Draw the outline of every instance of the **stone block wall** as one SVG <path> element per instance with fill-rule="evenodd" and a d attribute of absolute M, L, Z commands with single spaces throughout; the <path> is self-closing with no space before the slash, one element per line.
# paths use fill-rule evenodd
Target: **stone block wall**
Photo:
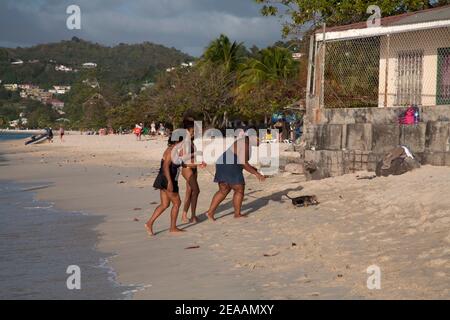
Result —
<path fill-rule="evenodd" d="M 336 109 L 323 109 L 314 111 L 315 121 L 305 122 L 304 139 L 306 148 L 304 157 L 306 161 L 313 162 L 318 166 L 318 171 L 313 179 L 337 176 L 364 170 L 375 171 L 377 162 L 381 160 L 387 152 L 400 145 L 406 146 L 415 154 L 422 164 L 427 164 L 439 166 L 450 166 L 450 107 L 423 107 L 421 111 L 421 122 L 416 125 L 398 125 L 398 117 L 406 108 L 398 108 Z"/>

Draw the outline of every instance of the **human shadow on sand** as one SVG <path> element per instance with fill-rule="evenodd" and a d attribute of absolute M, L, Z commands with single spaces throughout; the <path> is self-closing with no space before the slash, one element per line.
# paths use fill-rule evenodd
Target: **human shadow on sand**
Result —
<path fill-rule="evenodd" d="M 242 212 L 244 216 L 249 216 L 255 213 L 260 209 L 266 207 L 269 203 L 271 201 L 283 203 L 289 199 L 282 198 L 291 192 L 297 192 L 303 190 L 303 186 L 298 186 L 300 187 L 286 189 L 282 191 L 272 194 L 268 196 L 258 198 L 253 195 L 264 190 L 258 190 L 250 192 L 245 194 L 244 201 L 242 208 Z M 234 211 L 232 199 L 233 195 L 233 190 L 221 206 L 217 209 L 216 220 L 219 220 L 234 214 Z M 206 213 L 198 216 L 199 221 L 197 224 L 202 223 L 208 220 Z M 184 230 L 188 229 L 196 225 L 196 224 L 183 224 L 180 228 Z M 253 201 L 247 202 L 249 198 L 254 200 Z M 230 213 L 229 210 L 233 210 Z"/>
<path fill-rule="evenodd" d="M 0 155 L 0 166 L 6 166 L 8 165 L 8 161 L 3 157 Z"/>

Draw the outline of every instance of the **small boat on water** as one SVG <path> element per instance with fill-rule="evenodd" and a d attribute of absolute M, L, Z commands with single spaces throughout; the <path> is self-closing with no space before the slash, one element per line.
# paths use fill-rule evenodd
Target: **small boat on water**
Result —
<path fill-rule="evenodd" d="M 49 135 L 48 132 L 37 135 L 35 135 L 30 138 L 30 139 L 25 142 L 25 145 L 31 145 L 43 143 L 44 141 L 48 140 Z"/>

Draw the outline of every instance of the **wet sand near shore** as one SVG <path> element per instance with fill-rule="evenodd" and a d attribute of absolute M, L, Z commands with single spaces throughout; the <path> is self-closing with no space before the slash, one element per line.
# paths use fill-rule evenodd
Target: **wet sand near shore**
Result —
<path fill-rule="evenodd" d="M 155 225 L 156 237 L 148 237 L 143 226 L 158 203 L 159 193 L 152 188 L 165 142 L 161 141 L 136 142 L 132 136 L 97 137 L 67 136 L 65 143 L 46 144 L 24 148 L 20 142 L 1 142 L 0 149 L 8 166 L 0 166 L 1 179 L 45 184 L 45 188 L 36 191 L 38 199 L 53 202 L 61 210 L 86 212 L 104 216 L 104 220 L 96 229 L 101 235 L 98 250 L 117 254 L 110 262 L 118 275 L 117 280 L 124 285 L 138 286 L 133 298 L 140 299 L 427 299 L 450 299 L 450 168 L 426 167 L 402 176 L 359 181 L 356 174 L 320 181 L 306 182 L 303 176 L 281 174 L 261 183 L 249 176 L 243 212 L 249 215 L 248 219 L 234 220 L 230 198 L 219 209 L 218 222 L 211 223 L 203 216 L 217 187 L 212 182 L 213 167 L 200 172 L 199 182 L 202 191 L 199 201 L 199 210 L 202 220 L 200 224 L 182 226 L 187 232 L 175 237 L 167 233 L 169 213 L 165 213 Z M 285 196 L 286 192 L 292 196 L 317 195 L 320 206 L 296 209 Z M 366 269 L 372 265 L 380 266 L 382 274 L 382 290 L 368 290 Z M 184 181 L 180 177 L 181 195 L 184 196 Z"/>

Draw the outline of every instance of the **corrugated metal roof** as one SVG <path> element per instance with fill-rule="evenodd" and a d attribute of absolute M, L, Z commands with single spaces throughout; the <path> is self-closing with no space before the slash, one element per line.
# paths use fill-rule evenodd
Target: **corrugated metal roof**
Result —
<path fill-rule="evenodd" d="M 450 20 L 450 5 L 438 7 L 394 16 L 386 17 L 381 19 L 381 26 L 396 26 L 413 24 L 420 23 L 430 22 L 444 20 Z M 328 32 L 334 32 L 351 30 L 358 29 L 363 29 L 367 28 L 367 21 L 347 25 L 332 27 L 325 30 Z M 322 29 L 318 27 L 316 33 L 322 33 Z"/>

